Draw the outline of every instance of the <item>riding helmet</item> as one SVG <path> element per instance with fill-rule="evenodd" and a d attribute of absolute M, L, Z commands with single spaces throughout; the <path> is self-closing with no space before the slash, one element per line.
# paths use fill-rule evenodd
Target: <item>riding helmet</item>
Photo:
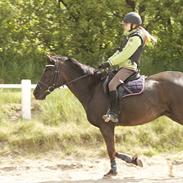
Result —
<path fill-rule="evenodd" d="M 127 13 L 123 19 L 124 22 L 126 23 L 130 23 L 140 25 L 142 24 L 142 20 L 139 14 L 135 12 L 129 12 L 131 13 Z"/>

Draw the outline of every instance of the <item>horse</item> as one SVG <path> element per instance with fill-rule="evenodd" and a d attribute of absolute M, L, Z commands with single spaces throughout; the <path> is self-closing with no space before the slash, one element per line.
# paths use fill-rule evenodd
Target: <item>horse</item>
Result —
<path fill-rule="evenodd" d="M 107 111 L 109 107 L 109 96 L 104 90 L 100 75 L 95 68 L 83 64 L 72 58 L 64 56 L 48 56 L 48 63 L 33 93 L 36 99 L 42 100 L 55 89 L 61 86 L 66 85 L 70 90 L 78 99 L 82 105 L 86 113 L 88 121 L 94 126 L 98 127 L 104 139 L 110 161 L 110 170 L 103 176 L 112 176 L 117 175 L 117 167 L 115 158 L 120 158 L 128 163 L 132 163 L 138 166 L 142 166 L 143 165 L 141 161 L 137 156 L 133 157 L 120 153 L 115 150 L 115 141 L 114 137 L 115 127 L 120 125 L 123 126 L 132 126 L 145 124 L 163 115 L 167 116 L 176 122 L 183 124 L 183 114 L 182 110 L 183 104 L 183 73 L 175 71 L 165 71 L 146 77 L 144 87 L 144 91 L 140 94 L 126 97 L 120 100 L 119 109 L 120 109 L 119 122 L 117 123 L 110 122 L 106 123 L 102 117 Z"/>

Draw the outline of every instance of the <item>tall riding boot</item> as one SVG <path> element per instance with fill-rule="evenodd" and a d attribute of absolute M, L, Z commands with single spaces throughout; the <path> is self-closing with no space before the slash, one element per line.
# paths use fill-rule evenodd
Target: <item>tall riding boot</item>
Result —
<path fill-rule="evenodd" d="M 104 114 L 103 117 L 103 118 L 105 121 L 106 122 L 112 121 L 112 122 L 116 123 L 118 122 L 119 110 L 119 105 L 117 91 L 110 91 L 109 95 L 110 99 L 110 108 L 105 116 Z"/>

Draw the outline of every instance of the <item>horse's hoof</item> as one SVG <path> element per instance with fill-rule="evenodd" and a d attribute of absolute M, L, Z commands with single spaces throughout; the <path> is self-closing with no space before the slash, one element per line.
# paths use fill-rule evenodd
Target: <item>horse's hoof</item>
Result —
<path fill-rule="evenodd" d="M 137 166 L 142 167 L 143 167 L 143 164 L 141 160 L 139 159 L 137 159 L 136 162 L 137 162 Z"/>
<path fill-rule="evenodd" d="M 108 178 L 114 176 L 118 175 L 117 174 L 117 171 L 113 171 L 112 168 L 108 173 L 104 175 L 104 178 Z"/>
<path fill-rule="evenodd" d="M 132 157 L 132 163 L 136 165 L 136 166 L 143 167 L 143 164 L 141 160 L 137 158 L 139 157 L 136 155 Z"/>

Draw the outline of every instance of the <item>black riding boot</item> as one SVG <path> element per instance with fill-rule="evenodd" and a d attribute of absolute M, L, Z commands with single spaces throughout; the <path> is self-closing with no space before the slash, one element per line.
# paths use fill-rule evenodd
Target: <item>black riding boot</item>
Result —
<path fill-rule="evenodd" d="M 110 91 L 109 95 L 110 99 L 110 108 L 105 116 L 104 114 L 103 117 L 103 118 L 105 121 L 106 122 L 113 121 L 111 122 L 117 123 L 118 121 L 119 109 L 119 105 L 117 91 Z"/>

